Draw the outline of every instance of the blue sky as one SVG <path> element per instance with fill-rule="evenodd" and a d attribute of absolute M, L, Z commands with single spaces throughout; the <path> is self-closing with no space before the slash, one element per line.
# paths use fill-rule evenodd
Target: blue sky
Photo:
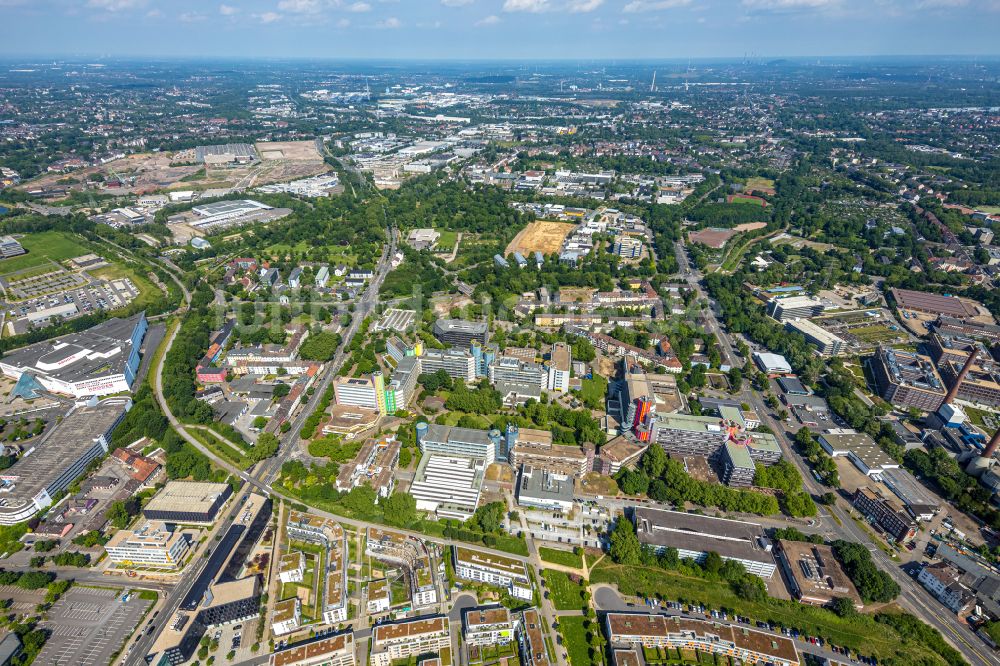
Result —
<path fill-rule="evenodd" d="M 0 0 L 0 24 L 4 27 L 0 53 L 7 56 L 44 55 L 292 57 L 344 58 L 553 59 L 675 58 L 818 55 L 997 54 L 1000 0 L 222 0 Z"/>

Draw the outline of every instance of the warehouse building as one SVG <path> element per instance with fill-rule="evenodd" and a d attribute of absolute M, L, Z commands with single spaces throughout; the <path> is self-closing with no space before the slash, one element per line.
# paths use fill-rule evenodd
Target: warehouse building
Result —
<path fill-rule="evenodd" d="M 53 498 L 84 473 L 91 462 L 109 451 L 112 434 L 133 404 L 129 398 L 107 398 L 101 401 L 94 399 L 76 403 L 61 421 L 45 433 L 37 443 L 4 472 L 0 481 L 0 525 L 12 525 L 26 520 L 52 504 Z"/>
<path fill-rule="evenodd" d="M 785 322 L 786 329 L 800 333 L 811 344 L 815 345 L 821 355 L 830 356 L 835 356 L 844 352 L 848 344 L 843 339 L 806 319 L 795 319 Z"/>
<path fill-rule="evenodd" d="M 213 524 L 220 509 L 233 492 L 229 483 L 221 483 L 182 481 L 170 481 L 143 509 L 144 518 L 151 520 L 173 523 L 208 525 Z"/>
<path fill-rule="evenodd" d="M 5 258 L 21 255 L 26 253 L 26 252 L 20 243 L 10 235 L 6 235 L 1 237 L 0 238 L 0 257 Z"/>
<path fill-rule="evenodd" d="M 702 563 L 709 552 L 716 552 L 725 560 L 733 560 L 742 564 L 748 572 L 766 579 L 773 575 L 776 567 L 770 542 L 765 536 L 762 526 L 754 523 L 703 516 L 682 512 L 641 507 L 634 507 L 633 518 L 638 538 L 641 544 L 661 553 L 667 548 L 675 548 L 681 558 L 690 558 Z"/>
<path fill-rule="evenodd" d="M 234 164 L 248 164 L 257 160 L 258 156 L 254 147 L 249 144 L 242 143 L 238 144 L 230 144 L 199 146 L 195 148 L 195 158 L 197 162 L 210 166 L 222 166 Z"/>
<path fill-rule="evenodd" d="M 19 381 L 23 375 L 29 375 L 25 382 L 34 382 L 45 390 L 75 397 L 99 396 L 130 391 L 140 364 L 140 348 L 148 327 L 144 312 L 125 319 L 113 318 L 86 330 L 41 342 L 7 353 L 0 363 L 0 370 L 7 376 Z"/>
<path fill-rule="evenodd" d="M 873 478 L 880 480 L 886 470 L 899 468 L 899 463 L 884 452 L 874 439 L 865 433 L 861 433 L 851 430 L 837 430 L 839 431 L 823 433 L 819 437 L 819 443 L 826 452 L 833 457 L 846 456 L 863 473 Z"/>
<path fill-rule="evenodd" d="M 881 397 L 895 407 L 904 408 L 913 407 L 921 410 L 933 412 L 937 410 L 943 402 L 946 392 L 942 379 L 930 358 L 916 353 L 880 346 L 870 360 L 870 367 Z"/>
<path fill-rule="evenodd" d="M 821 606 L 829 605 L 837 598 L 848 598 L 859 611 L 863 608 L 863 603 L 857 590 L 834 556 L 831 546 L 798 541 L 778 540 L 776 544 L 777 558 L 790 584 L 791 591 L 795 598 L 804 603 Z"/>
<path fill-rule="evenodd" d="M 978 309 L 973 305 L 953 296 L 897 288 L 893 288 L 889 291 L 899 309 L 919 312 L 927 314 L 945 316 L 960 319 L 974 318 L 978 313 Z"/>
<path fill-rule="evenodd" d="M 792 368 L 783 355 L 763 352 L 753 352 L 753 360 L 762 372 L 769 374 L 792 374 Z"/>

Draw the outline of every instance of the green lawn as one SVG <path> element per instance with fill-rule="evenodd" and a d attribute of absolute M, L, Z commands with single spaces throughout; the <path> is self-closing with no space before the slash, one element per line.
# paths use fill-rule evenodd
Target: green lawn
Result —
<path fill-rule="evenodd" d="M 582 568 L 582 557 L 570 551 L 560 550 L 544 547 L 539 548 L 539 549 L 539 554 L 542 560 L 548 562 L 576 568 Z"/>
<path fill-rule="evenodd" d="M 0 260 L 0 274 L 26 269 L 45 264 L 51 260 L 57 262 L 83 255 L 92 252 L 87 246 L 83 245 L 81 240 L 71 234 L 57 231 L 48 231 L 26 234 L 18 239 L 28 254 Z"/>
<path fill-rule="evenodd" d="M 453 249 L 457 241 L 457 232 L 453 231 L 441 231 L 440 234 L 441 234 L 436 247 L 436 251 L 450 253 Z"/>
<path fill-rule="evenodd" d="M 608 380 L 600 375 L 596 375 L 591 379 L 582 378 L 581 398 L 585 405 L 595 409 L 599 409 L 604 406 L 608 387 Z"/>
<path fill-rule="evenodd" d="M 582 608 L 583 602 L 581 594 L 583 587 L 571 581 L 566 573 L 559 571 L 545 569 L 542 573 L 551 601 L 557 610 L 578 610 Z"/>
<path fill-rule="evenodd" d="M 559 631 L 562 635 L 563 641 L 563 647 L 568 653 L 571 666 L 592 666 L 595 662 L 591 660 L 589 652 L 590 648 L 587 638 L 587 632 L 584 628 L 585 617 L 572 616 L 559 618 Z"/>

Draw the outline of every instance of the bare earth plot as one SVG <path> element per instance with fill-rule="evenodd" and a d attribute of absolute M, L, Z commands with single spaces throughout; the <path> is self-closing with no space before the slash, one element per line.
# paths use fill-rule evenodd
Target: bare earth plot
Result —
<path fill-rule="evenodd" d="M 530 223 L 514 237 L 505 250 L 505 254 L 511 254 L 517 251 L 523 255 L 537 251 L 546 254 L 558 252 L 561 248 L 566 236 L 577 226 L 571 223 L 544 221 L 535 221 Z"/>

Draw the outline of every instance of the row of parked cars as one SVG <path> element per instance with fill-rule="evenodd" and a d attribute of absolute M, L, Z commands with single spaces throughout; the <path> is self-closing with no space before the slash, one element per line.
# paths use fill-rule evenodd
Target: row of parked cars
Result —
<path fill-rule="evenodd" d="M 876 657 L 862 655 L 845 647 L 826 642 L 822 637 L 814 636 L 803 633 L 794 627 L 784 627 L 769 622 L 755 621 L 748 617 L 735 614 L 731 615 L 723 610 L 708 609 L 704 606 L 699 604 L 683 604 L 679 602 L 665 600 L 661 602 L 655 599 L 645 599 L 646 605 L 653 609 L 660 607 L 690 616 L 704 616 L 705 618 L 754 626 L 762 630 L 778 632 L 787 637 L 797 641 L 825 648 L 830 651 L 844 656 L 856 662 L 873 666 L 877 666 L 879 662 Z"/>

